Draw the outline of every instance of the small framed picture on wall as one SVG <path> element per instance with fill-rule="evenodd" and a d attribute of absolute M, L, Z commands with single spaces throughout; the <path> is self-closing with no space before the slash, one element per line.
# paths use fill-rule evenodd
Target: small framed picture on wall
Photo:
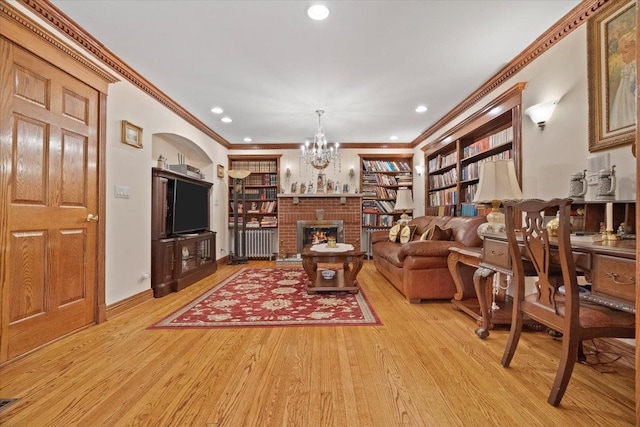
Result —
<path fill-rule="evenodd" d="M 220 164 L 218 164 L 217 167 L 217 177 L 220 178 L 224 178 L 224 166 Z"/>
<path fill-rule="evenodd" d="M 143 148 L 142 141 L 142 128 L 135 125 L 125 120 L 122 120 L 122 142 L 129 145 L 133 146 L 137 148 Z"/>

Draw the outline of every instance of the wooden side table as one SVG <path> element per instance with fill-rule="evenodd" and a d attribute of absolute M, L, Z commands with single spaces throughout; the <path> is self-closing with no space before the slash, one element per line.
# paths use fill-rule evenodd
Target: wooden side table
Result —
<path fill-rule="evenodd" d="M 497 325 L 511 325 L 511 306 L 504 302 L 504 297 L 499 301 L 503 304 L 500 310 L 492 310 L 494 270 L 481 266 L 483 259 L 483 248 L 467 248 L 451 247 L 448 259 L 448 266 L 457 290 L 452 301 L 454 308 L 464 312 L 472 317 L 479 326 L 474 332 L 482 339 L 488 338 L 490 329 Z M 473 278 L 474 293 L 462 277 L 461 264 L 476 268 Z"/>
<path fill-rule="evenodd" d="M 362 267 L 365 253 L 355 249 L 347 251 L 331 251 L 323 252 L 311 250 L 311 246 L 306 246 L 301 253 L 303 267 L 308 276 L 307 287 L 307 292 L 312 293 L 326 291 L 346 291 L 354 294 L 359 292 L 360 287 L 356 277 Z M 337 270 L 335 276 L 331 279 L 324 279 L 321 274 L 322 269 L 318 269 L 319 263 L 334 264 L 342 264 L 342 269 Z"/>

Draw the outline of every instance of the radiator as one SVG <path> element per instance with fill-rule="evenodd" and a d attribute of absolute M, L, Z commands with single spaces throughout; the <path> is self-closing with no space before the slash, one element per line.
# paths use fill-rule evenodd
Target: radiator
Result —
<path fill-rule="evenodd" d="M 244 255 L 248 258 L 259 259 L 267 259 L 271 260 L 274 255 L 273 244 L 273 236 L 276 230 L 270 229 L 246 229 L 246 246 Z M 231 250 L 232 252 L 234 247 L 233 236 L 233 232 L 231 235 Z M 242 229 L 239 232 L 240 239 L 242 239 Z"/>

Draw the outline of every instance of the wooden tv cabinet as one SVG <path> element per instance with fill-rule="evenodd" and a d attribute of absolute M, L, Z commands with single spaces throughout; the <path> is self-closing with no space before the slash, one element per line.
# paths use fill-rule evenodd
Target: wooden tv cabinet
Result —
<path fill-rule="evenodd" d="M 174 235 L 171 229 L 171 181 L 176 179 L 188 181 L 211 189 L 211 183 L 179 174 L 164 169 L 152 168 L 152 238 L 151 247 L 152 255 L 151 281 L 154 297 L 162 297 L 172 292 L 177 292 L 217 271 L 216 254 L 216 232 L 207 230 L 194 233 Z"/>

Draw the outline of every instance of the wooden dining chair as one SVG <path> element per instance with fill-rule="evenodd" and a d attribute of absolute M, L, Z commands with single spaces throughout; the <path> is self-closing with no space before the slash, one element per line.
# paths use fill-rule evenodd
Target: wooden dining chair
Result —
<path fill-rule="evenodd" d="M 509 201 L 505 202 L 506 229 L 515 287 L 511 329 L 501 364 L 507 368 L 513 357 L 521 335 L 524 315 L 562 334 L 560 361 L 548 400 L 551 405 L 558 406 L 566 390 L 583 341 L 598 337 L 634 338 L 635 334 L 635 318 L 633 314 L 580 300 L 576 270 L 570 243 L 570 215 L 571 199 L 555 199 L 548 201 L 532 199 L 519 202 Z M 536 272 L 535 293 L 525 296 L 525 275 L 523 257 L 530 261 Z M 550 237 L 543 223 L 545 212 L 559 212 L 559 226 L 556 247 L 556 237 Z M 561 283 L 552 277 L 557 271 L 558 261 L 560 265 Z M 558 291 L 559 284 L 564 284 L 565 295 L 561 295 Z M 515 232 L 522 222 L 520 233 Z"/>

